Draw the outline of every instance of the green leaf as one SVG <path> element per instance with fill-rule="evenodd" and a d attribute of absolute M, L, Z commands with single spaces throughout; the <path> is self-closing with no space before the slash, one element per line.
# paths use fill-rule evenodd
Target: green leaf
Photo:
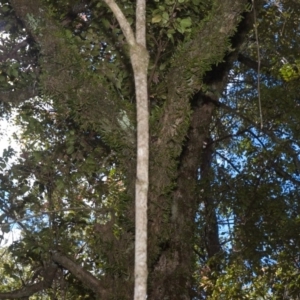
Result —
<path fill-rule="evenodd" d="M 166 12 L 164 12 L 162 16 L 163 22 L 164 24 L 168 22 L 169 20 L 169 14 Z"/>
<path fill-rule="evenodd" d="M 62 190 L 65 188 L 65 184 L 64 184 L 63 180 L 60 179 L 56 181 L 56 185 L 57 189 L 61 191 Z"/>
<path fill-rule="evenodd" d="M 69 154 L 72 154 L 74 151 L 74 145 L 73 144 L 69 146 L 66 151 L 68 155 Z"/>
<path fill-rule="evenodd" d="M 192 25 L 192 21 L 190 17 L 183 19 L 180 21 L 180 26 L 183 28 L 187 28 L 191 26 Z"/>
<path fill-rule="evenodd" d="M 154 23 L 158 23 L 162 20 L 162 16 L 160 15 L 155 15 L 154 17 L 153 15 L 151 22 Z"/>

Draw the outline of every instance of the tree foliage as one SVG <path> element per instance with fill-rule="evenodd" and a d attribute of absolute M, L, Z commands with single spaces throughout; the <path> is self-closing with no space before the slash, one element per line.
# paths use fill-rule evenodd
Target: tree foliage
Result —
<path fill-rule="evenodd" d="M 298 53 L 300 4 L 294 0 L 267 1 L 225 0 L 172 0 L 160 1 L 147 1 L 147 48 L 149 52 L 148 86 L 150 117 L 150 181 L 148 208 L 148 299 L 299 299 L 299 294 L 299 174 L 300 170 L 299 153 L 299 60 Z M 22 131 L 15 136 L 22 143 L 19 157 L 13 148 L 6 149 L 1 158 L 0 216 L 2 235 L 18 226 L 22 233 L 20 239 L 1 251 L 0 299 L 132 299 L 134 276 L 134 188 L 136 173 L 136 126 L 135 89 L 128 45 L 116 19 L 104 1 L 17 0 L 1 2 L 0 109 L 2 119 L 14 118 Z M 117 1 L 129 23 L 134 27 L 135 1 Z"/>

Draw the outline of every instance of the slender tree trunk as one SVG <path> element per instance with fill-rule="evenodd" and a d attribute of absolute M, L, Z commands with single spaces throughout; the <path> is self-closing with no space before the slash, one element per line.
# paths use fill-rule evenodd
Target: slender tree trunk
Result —
<path fill-rule="evenodd" d="M 143 300 L 147 298 L 147 279 L 148 275 L 147 262 L 147 211 L 148 201 L 149 173 L 149 120 L 148 97 L 147 75 L 148 63 L 149 60 L 146 48 L 145 25 L 145 0 L 137 0 L 136 17 L 136 38 L 137 46 L 131 48 L 131 61 L 134 72 L 137 112 L 137 165 L 136 176 L 135 199 L 135 277 L 134 300 Z"/>
<path fill-rule="evenodd" d="M 147 296 L 147 278 L 148 274 L 147 265 L 147 210 L 149 179 L 149 126 L 148 93 L 147 78 L 147 74 L 149 58 L 146 48 L 146 28 L 145 26 L 146 0 L 137 0 L 136 7 L 136 38 L 129 24 L 122 12 L 113 0 L 104 0 L 111 9 L 116 17 L 130 47 L 130 58 L 134 73 L 136 99 L 137 117 L 137 165 L 135 191 L 135 275 L 134 300 L 144 300 Z"/>

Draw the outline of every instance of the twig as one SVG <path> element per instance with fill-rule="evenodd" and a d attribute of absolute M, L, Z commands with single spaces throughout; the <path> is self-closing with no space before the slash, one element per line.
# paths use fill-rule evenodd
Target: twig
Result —
<path fill-rule="evenodd" d="M 261 102 L 260 83 L 260 70 L 261 64 L 260 51 L 257 26 L 258 26 L 257 22 L 255 5 L 254 0 L 252 0 L 253 6 L 254 24 L 254 29 L 256 41 L 257 51 L 258 64 L 257 69 L 257 89 L 258 93 L 259 111 L 260 117 L 261 129 L 263 129 L 263 120 Z"/>
<path fill-rule="evenodd" d="M 97 209 L 91 208 L 76 207 L 72 207 L 70 208 L 59 209 L 57 210 L 45 211 L 29 216 L 24 217 L 10 222 L 2 223 L 0 224 L 0 228 L 17 223 L 19 223 L 33 218 L 37 218 L 42 216 L 44 215 L 56 213 L 64 211 L 69 211 L 73 210 L 78 211 L 90 211 L 92 210 L 97 211 Z"/>

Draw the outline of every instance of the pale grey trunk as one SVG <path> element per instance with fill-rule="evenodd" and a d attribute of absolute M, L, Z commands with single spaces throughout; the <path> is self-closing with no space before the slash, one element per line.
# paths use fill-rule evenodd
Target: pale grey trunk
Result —
<path fill-rule="evenodd" d="M 118 21 L 130 47 L 130 58 L 134 73 L 137 113 L 137 165 L 135 191 L 135 273 L 134 300 L 142 300 L 146 299 L 147 293 L 147 278 L 148 274 L 147 265 L 147 204 L 148 200 L 149 172 L 149 120 L 147 76 L 148 62 L 149 60 L 146 48 L 145 12 L 146 4 L 145 0 L 137 0 L 136 9 L 136 38 L 129 24 L 122 12 L 113 0 L 104 0 L 114 13 Z"/>

